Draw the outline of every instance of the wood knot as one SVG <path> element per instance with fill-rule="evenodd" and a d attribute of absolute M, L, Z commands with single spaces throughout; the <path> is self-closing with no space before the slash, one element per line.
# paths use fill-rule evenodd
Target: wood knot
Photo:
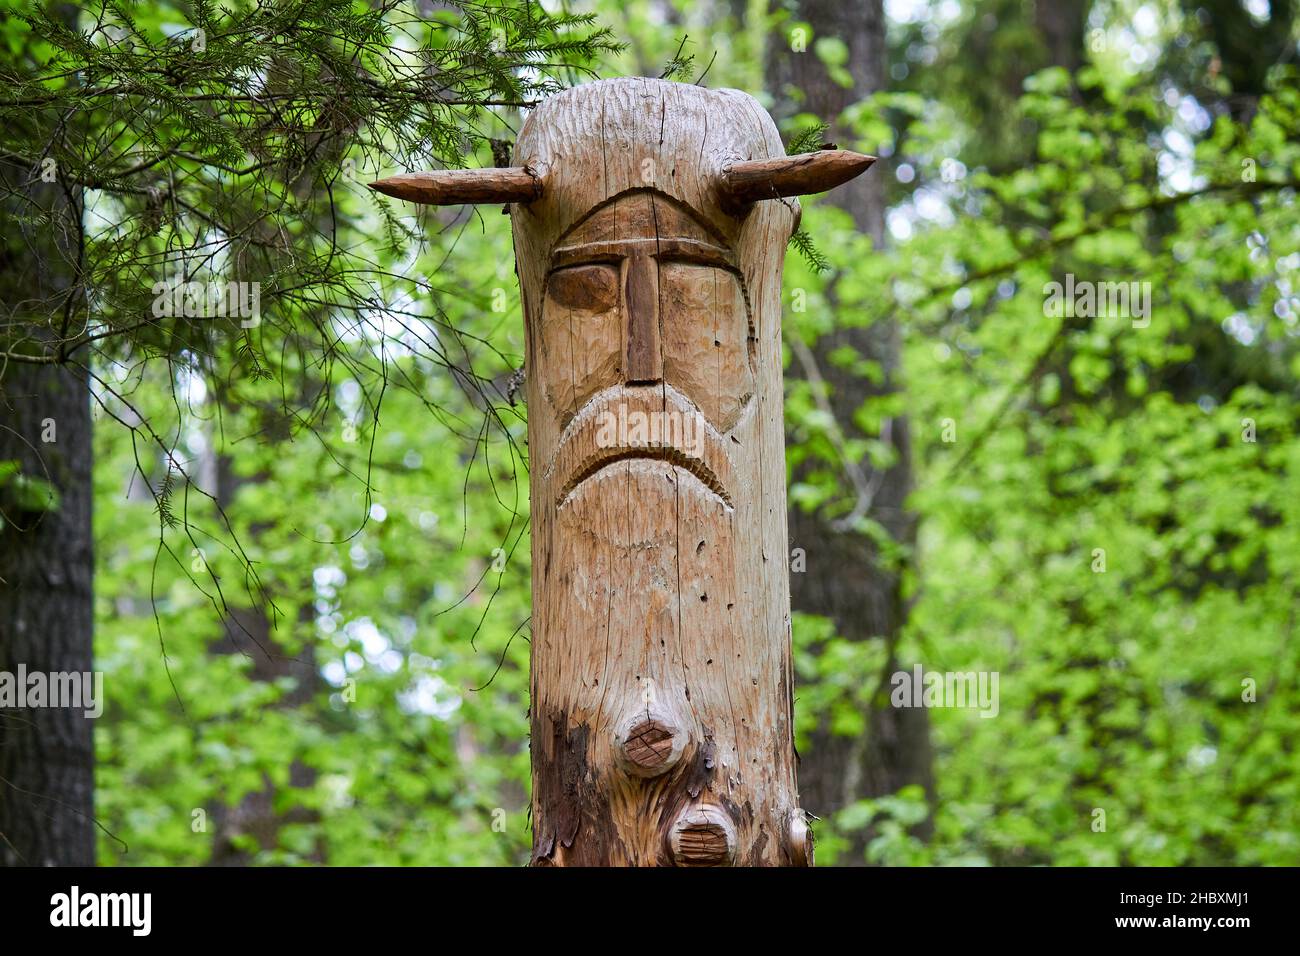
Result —
<path fill-rule="evenodd" d="M 624 744 L 624 751 L 630 761 L 645 769 L 657 772 L 662 770 L 671 757 L 674 733 L 672 729 L 665 726 L 658 720 L 651 719 L 640 722 L 631 730 L 628 738 Z"/>
<path fill-rule="evenodd" d="M 686 737 L 672 722 L 662 715 L 642 711 L 626 722 L 619 736 L 618 745 L 622 764 L 628 772 L 641 777 L 656 776 L 665 772 L 677 763 L 685 747 Z"/>
<path fill-rule="evenodd" d="M 670 844 L 674 865 L 688 867 L 728 866 L 734 864 L 737 841 L 736 828 L 729 814 L 718 806 L 706 804 L 688 808 L 677 818 L 670 836 Z"/>
<path fill-rule="evenodd" d="M 811 830 L 808 826 L 808 819 L 802 808 L 795 808 L 790 815 L 790 850 L 793 866 L 807 867 L 813 865 L 813 842 Z"/>

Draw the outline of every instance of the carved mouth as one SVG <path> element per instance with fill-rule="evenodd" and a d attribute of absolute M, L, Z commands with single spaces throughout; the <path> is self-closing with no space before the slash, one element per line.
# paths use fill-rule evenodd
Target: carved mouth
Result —
<path fill-rule="evenodd" d="M 631 460 L 644 460 L 663 461 L 684 469 L 693 475 L 728 508 L 734 507 L 729 494 L 718 477 L 701 458 L 696 458 L 673 446 L 617 447 L 602 449 L 576 473 L 568 481 L 557 496 L 557 504 L 562 506 L 582 483 L 604 469 L 620 462 Z"/>
<path fill-rule="evenodd" d="M 545 478 L 566 476 L 555 497 L 557 507 L 565 505 L 582 483 L 616 463 L 639 459 L 666 462 L 690 473 L 728 509 L 733 508 L 731 463 L 722 437 L 687 399 L 670 386 L 647 387 L 620 386 L 597 395 L 569 422 L 560 440 L 558 451 Z M 679 442 L 666 438 L 662 433 L 645 436 L 620 434 L 612 441 L 607 433 L 613 423 L 637 418 L 677 422 Z"/>

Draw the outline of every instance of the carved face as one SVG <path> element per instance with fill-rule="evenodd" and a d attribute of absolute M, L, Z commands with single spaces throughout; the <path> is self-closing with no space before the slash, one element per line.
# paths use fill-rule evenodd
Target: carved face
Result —
<path fill-rule="evenodd" d="M 372 186 L 387 194 L 427 203 L 508 202 L 525 315 L 533 600 L 530 697 L 534 863 L 688 865 L 810 863 L 811 854 L 794 780 L 781 371 L 781 268 L 798 207 L 786 197 L 823 191 L 863 171 L 872 158 L 836 149 L 786 157 L 775 123 L 757 102 L 743 93 L 639 77 L 586 83 L 549 98 L 530 113 L 520 132 L 511 168 L 443 171 L 395 177 Z"/>
<path fill-rule="evenodd" d="M 687 468 L 729 507 L 732 502 L 731 471 L 725 441 L 754 399 L 754 327 L 741 273 L 727 244 L 664 195 L 638 191 L 599 208 L 557 242 L 546 279 L 539 328 L 542 361 L 537 365 L 543 393 L 563 433 L 548 477 L 557 482 L 559 504 L 581 483 L 611 462 L 632 458 L 662 459 Z"/>
<path fill-rule="evenodd" d="M 792 861 L 787 822 L 797 806 L 793 772 L 780 343 L 780 274 L 795 211 L 783 202 L 760 202 L 735 212 L 720 191 L 720 171 L 742 161 L 785 162 L 774 124 L 744 96 L 641 80 L 595 84 L 579 109 L 531 113 L 516 145 L 515 160 L 546 184 L 537 198 L 510 207 L 525 316 L 533 590 L 531 698 L 535 862 L 709 865 Z"/>

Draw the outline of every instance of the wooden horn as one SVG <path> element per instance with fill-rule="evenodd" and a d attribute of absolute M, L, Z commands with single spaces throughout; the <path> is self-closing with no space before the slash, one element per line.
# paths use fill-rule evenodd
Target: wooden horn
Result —
<path fill-rule="evenodd" d="M 820 151 L 776 158 L 733 163 L 724 169 L 720 178 L 719 188 L 725 204 L 733 208 L 742 208 L 756 201 L 824 192 L 849 180 L 865 171 L 876 161 L 876 157 L 840 149 L 826 149 Z"/>
<path fill-rule="evenodd" d="M 451 205 L 466 203 L 527 203 L 538 198 L 542 192 L 542 180 L 526 167 L 449 170 L 403 174 L 383 179 L 369 184 L 369 188 L 386 195 L 420 204 Z"/>

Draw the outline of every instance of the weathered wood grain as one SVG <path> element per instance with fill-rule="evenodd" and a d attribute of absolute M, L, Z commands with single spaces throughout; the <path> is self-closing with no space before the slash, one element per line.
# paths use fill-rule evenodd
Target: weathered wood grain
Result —
<path fill-rule="evenodd" d="M 812 865 L 812 845 L 795 780 L 781 373 L 780 288 L 785 246 L 798 220 L 797 194 L 825 190 L 867 169 L 873 158 L 836 149 L 787 158 L 772 119 L 744 93 L 638 78 L 597 82 L 567 90 L 535 108 L 518 136 L 513 169 L 411 174 L 371 184 L 381 192 L 422 203 L 509 202 L 525 316 L 534 606 L 531 681 L 534 865 Z"/>
<path fill-rule="evenodd" d="M 534 569 L 532 669 L 534 863 L 562 865 L 791 865 L 811 862 L 796 791 L 792 729 L 780 343 L 780 271 L 796 208 L 794 201 L 762 202 L 737 218 L 719 188 L 724 168 L 784 153 L 768 115 L 748 95 L 635 78 L 580 86 L 543 103 L 529 118 L 516 145 L 515 163 L 539 170 L 545 184 L 540 198 L 511 208 L 526 314 Z M 608 299 L 609 275 L 591 271 L 591 297 L 566 289 L 577 269 L 595 268 L 618 274 L 619 302 Z M 659 434 L 599 429 L 620 421 L 659 421 Z"/>
<path fill-rule="evenodd" d="M 536 197 L 542 188 L 540 180 L 529 171 L 521 168 L 482 168 L 462 170 L 445 170 L 404 174 L 369 184 L 371 189 L 396 198 L 423 204 L 446 205 L 464 203 L 528 202 Z"/>
<path fill-rule="evenodd" d="M 875 161 L 875 157 L 842 149 L 826 149 L 821 151 L 767 159 L 735 163 L 724 169 L 719 188 L 733 209 L 740 209 L 747 204 L 762 200 L 824 192 L 865 172 Z"/>

